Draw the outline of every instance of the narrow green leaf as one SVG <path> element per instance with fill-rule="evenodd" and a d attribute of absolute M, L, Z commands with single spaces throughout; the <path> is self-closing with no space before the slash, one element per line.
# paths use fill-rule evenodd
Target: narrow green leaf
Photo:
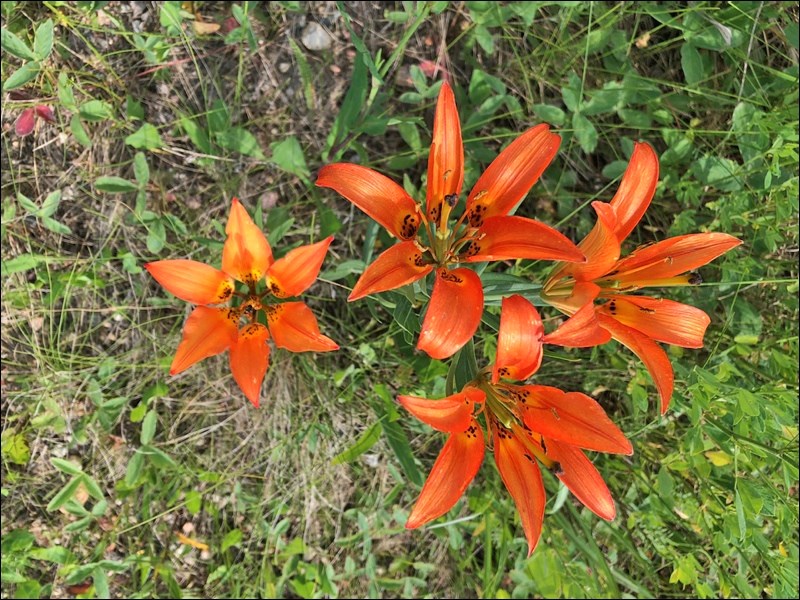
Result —
<path fill-rule="evenodd" d="M 161 469 L 175 469 L 178 465 L 169 455 L 160 449 L 150 445 L 142 446 L 141 450 L 151 461 L 154 465 Z"/>
<path fill-rule="evenodd" d="M 40 70 L 39 64 L 35 62 L 29 62 L 24 64 L 16 71 L 10 75 L 3 85 L 3 91 L 9 91 L 18 88 L 26 84 L 35 78 L 38 74 Z"/>
<path fill-rule="evenodd" d="M 57 510 L 65 504 L 69 500 L 70 500 L 77 490 L 82 480 L 81 476 L 75 476 L 56 494 L 47 506 L 47 510 L 51 512 Z"/>
<path fill-rule="evenodd" d="M 54 25 L 52 19 L 48 19 L 40 24 L 36 30 L 34 41 L 34 52 L 39 60 L 44 60 L 49 57 L 50 53 L 52 52 L 54 36 Z"/>
<path fill-rule="evenodd" d="M 154 409 L 150 409 L 146 415 L 142 423 L 140 438 L 141 445 L 147 445 L 154 439 L 157 423 L 157 413 Z"/>
<path fill-rule="evenodd" d="M 62 190 L 53 190 L 45 199 L 41 208 L 37 211 L 36 215 L 42 217 L 51 217 L 58 209 L 61 200 Z"/>
<path fill-rule="evenodd" d="M 37 204 L 19 191 L 17 194 L 17 200 L 22 207 L 31 215 L 36 215 L 40 210 Z"/>
<path fill-rule="evenodd" d="M 51 457 L 50 460 L 54 467 L 63 472 L 72 475 L 81 475 L 83 472 L 81 466 L 71 461 L 70 461 L 55 457 Z"/>
<path fill-rule="evenodd" d="M 68 110 L 73 111 L 77 111 L 77 104 L 74 95 L 73 86 L 66 72 L 62 71 L 59 75 L 58 80 L 58 95 L 61 105 Z"/>
<path fill-rule="evenodd" d="M 135 452 L 131 457 L 128 463 L 124 480 L 125 484 L 131 487 L 137 483 L 144 464 L 144 455 L 139 452 Z"/>
<path fill-rule="evenodd" d="M 224 552 L 231 547 L 240 545 L 243 538 L 243 533 L 240 529 L 236 528 L 228 532 L 223 538 L 221 545 L 221 552 Z"/>
<path fill-rule="evenodd" d="M 24 60 L 34 61 L 38 58 L 35 53 L 20 38 L 4 27 L 0 31 L 0 44 L 4 50 L 15 56 Z"/>
<path fill-rule="evenodd" d="M 95 591 L 96 598 L 110 598 L 110 591 L 108 582 L 108 578 L 104 570 L 98 566 L 93 570 L 92 575 Z"/>
<path fill-rule="evenodd" d="M 133 165 L 135 178 L 140 187 L 146 186 L 150 178 L 149 166 L 145 154 L 141 152 L 137 152 L 135 156 Z"/>
<path fill-rule="evenodd" d="M 95 180 L 95 187 L 100 191 L 110 193 L 124 193 L 136 191 L 139 188 L 136 184 L 128 180 L 115 176 L 103 176 Z"/>
<path fill-rule="evenodd" d="M 690 85 L 695 85 L 704 79 L 703 64 L 702 58 L 697 48 L 693 44 L 686 42 L 681 47 L 681 63 L 686 83 Z"/>
<path fill-rule="evenodd" d="M 81 475 L 83 483 L 90 495 L 96 499 L 101 500 L 105 497 L 102 489 L 94 478 L 85 473 Z"/>
<path fill-rule="evenodd" d="M 379 422 L 374 423 L 361 434 L 354 444 L 333 458 L 332 463 L 334 465 L 351 462 L 361 455 L 371 449 L 380 437 L 381 429 Z"/>
<path fill-rule="evenodd" d="M 212 154 L 212 148 L 208 133 L 207 131 L 199 126 L 195 120 L 184 116 L 179 119 L 179 124 L 189 137 L 192 142 L 199 151 L 205 154 Z"/>
<path fill-rule="evenodd" d="M 70 129 L 77 142 L 85 147 L 89 148 L 92 146 L 92 142 L 78 115 L 76 114 L 71 117 L 70 124 Z"/>

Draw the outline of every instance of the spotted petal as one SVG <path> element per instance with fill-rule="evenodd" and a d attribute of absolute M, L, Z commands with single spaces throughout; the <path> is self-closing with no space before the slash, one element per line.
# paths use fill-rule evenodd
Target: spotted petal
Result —
<path fill-rule="evenodd" d="M 170 374 L 175 375 L 185 370 L 202 359 L 222 353 L 236 342 L 238 318 L 230 309 L 222 309 L 198 306 L 193 311 L 187 319 L 183 331 L 183 337 L 178 347 L 170 369 Z"/>
<path fill-rule="evenodd" d="M 522 402 L 523 420 L 530 429 L 548 437 L 583 448 L 604 452 L 626 454 L 632 454 L 632 446 L 622 432 L 608 417 L 600 405 L 587 395 L 577 392 L 566 392 L 551 386 L 530 385 L 517 388 L 517 399 Z"/>
<path fill-rule="evenodd" d="M 537 545 L 541 535 L 546 497 L 540 470 L 535 459 L 526 449 L 514 433 L 506 429 L 501 425 L 494 425 L 493 429 L 494 433 L 494 456 L 497 467 L 505 486 L 512 497 L 519 513 L 523 528 L 529 546 L 528 557 L 532 554 Z"/>
<path fill-rule="evenodd" d="M 270 268 L 267 275 L 267 286 L 276 297 L 285 298 L 299 295 L 311 285 L 317 277 L 333 236 L 314 244 L 301 246 L 289 251 L 284 257 L 277 260 Z"/>
<path fill-rule="evenodd" d="M 357 282 L 347 301 L 354 301 L 371 294 L 395 289 L 414 282 L 424 277 L 433 270 L 433 265 L 423 263 L 422 252 L 415 241 L 399 242 L 386 250 L 368 266 Z"/>
<path fill-rule="evenodd" d="M 363 166 L 347 163 L 338 163 L 323 167 L 320 171 L 316 182 L 316 186 L 332 188 L 351 202 L 384 227 L 397 238 L 403 240 L 413 239 L 421 222 L 421 215 L 416 203 L 401 186 L 378 172 Z"/>
<path fill-rule="evenodd" d="M 230 367 L 234 378 L 242 391 L 251 403 L 258 409 L 259 403 L 260 390 L 268 367 L 269 358 L 268 333 L 267 327 L 259 323 L 252 323 L 240 329 L 236 342 L 231 346 L 230 355 Z"/>
<path fill-rule="evenodd" d="M 448 83 L 444 81 L 438 99 L 433 128 L 433 138 L 428 163 L 427 195 L 426 208 L 429 219 L 436 222 L 441 214 L 441 204 L 446 196 L 460 194 L 464 177 L 464 155 L 459 118 L 453 93 Z"/>
<path fill-rule="evenodd" d="M 464 432 L 451 434 L 436 460 L 406 523 L 406 528 L 412 529 L 425 524 L 449 511 L 463 494 L 469 484 L 475 477 L 483 459 L 485 448 L 483 431 L 477 421 L 473 420 Z"/>
<path fill-rule="evenodd" d="M 433 358 L 441 360 L 451 356 L 469 341 L 477 329 L 483 310 L 483 291 L 480 278 L 475 272 L 467 268 L 448 270 L 443 268 L 438 270 L 427 312 L 423 322 L 417 347 Z"/>
<path fill-rule="evenodd" d="M 228 300 L 234 291 L 233 279 L 225 273 L 215 268 L 200 262 L 189 260 L 180 259 L 151 262 L 144 265 L 150 274 L 168 291 L 182 300 L 198 305 L 220 304 Z"/>
<path fill-rule="evenodd" d="M 556 155 L 561 139 L 558 135 L 551 133 L 547 124 L 541 124 L 524 132 L 500 153 L 479 178 L 468 197 L 466 210 L 469 223 L 474 227 L 480 226 L 485 218 L 500 215 L 507 215 L 522 200 Z"/>
<path fill-rule="evenodd" d="M 222 270 L 242 282 L 253 285 L 266 274 L 273 261 L 272 252 L 266 238 L 263 233 L 255 224 L 238 199 L 234 197 L 226 229 L 227 237 L 223 249 Z"/>
<path fill-rule="evenodd" d="M 266 310 L 269 330 L 277 347 L 286 349 L 293 352 L 305 352 L 309 351 L 322 352 L 337 350 L 338 346 L 333 340 L 321 334 L 316 318 L 310 308 L 304 302 L 288 302 L 280 304 L 268 306 Z"/>
<path fill-rule="evenodd" d="M 448 433 L 462 433 L 469 427 L 473 420 L 474 404 L 485 402 L 485 393 L 479 389 L 467 386 L 463 391 L 441 399 L 434 400 L 412 396 L 398 396 L 398 402 L 418 419 L 436 429 Z"/>
<path fill-rule="evenodd" d="M 578 499 L 588 508 L 597 515 L 606 520 L 613 520 L 616 514 L 614 502 L 610 492 L 601 475 L 581 449 L 574 446 L 552 439 L 545 438 L 545 442 L 548 456 L 557 461 L 560 466 L 560 471 L 556 475 Z"/>
<path fill-rule="evenodd" d="M 710 322 L 709 316 L 701 309 L 666 299 L 630 295 L 628 296 L 610 296 L 607 303 L 597 309 L 599 313 L 612 317 L 621 323 L 636 330 L 657 341 L 689 348 L 702 348 L 704 334 Z"/>
<path fill-rule="evenodd" d="M 517 259 L 538 259 L 580 262 L 585 260 L 582 252 L 566 237 L 554 229 L 536 220 L 514 216 L 496 216 L 486 218 L 476 234 L 476 238 L 466 248 L 463 258 L 466 262 L 478 262 Z"/>
<path fill-rule="evenodd" d="M 542 338 L 544 330 L 540 316 L 534 305 L 519 294 L 502 299 L 502 303 L 495 364 L 492 373 L 492 382 L 497 383 L 501 377 L 517 380 L 527 379 L 537 371 L 542 361 Z"/>

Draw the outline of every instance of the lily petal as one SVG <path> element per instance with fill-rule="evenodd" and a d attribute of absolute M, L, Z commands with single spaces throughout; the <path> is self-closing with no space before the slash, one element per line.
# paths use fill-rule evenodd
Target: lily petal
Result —
<path fill-rule="evenodd" d="M 273 262 L 272 251 L 263 233 L 255 224 L 238 199 L 234 197 L 226 228 L 227 238 L 223 247 L 222 270 L 242 282 L 253 285 L 264 276 Z"/>
<path fill-rule="evenodd" d="M 453 92 L 448 83 L 444 81 L 438 98 L 433 127 L 433 139 L 429 155 L 428 166 L 426 211 L 430 221 L 437 223 L 441 213 L 441 204 L 446 196 L 460 194 L 464 177 L 464 154 L 459 117 Z"/>
<path fill-rule="evenodd" d="M 599 313 L 609 316 L 657 341 L 689 348 L 702 348 L 705 331 L 711 321 L 705 312 L 698 308 L 670 300 L 643 296 L 610 296 L 609 301 L 597 309 Z"/>
<path fill-rule="evenodd" d="M 614 208 L 617 218 L 615 233 L 620 244 L 625 240 L 638 223 L 649 206 L 655 191 L 659 175 L 659 167 L 658 158 L 652 147 L 646 143 L 636 143 L 627 168 L 622 178 L 618 190 L 610 204 Z"/>
<path fill-rule="evenodd" d="M 316 318 L 310 308 L 304 302 L 289 302 L 265 307 L 270 332 L 277 347 L 286 349 L 293 352 L 305 352 L 309 351 L 322 352 L 337 350 L 339 346 L 331 339 L 321 334 Z"/>
<path fill-rule="evenodd" d="M 639 287 L 658 285 L 658 280 L 670 278 L 703 266 L 742 243 L 739 239 L 724 233 L 701 233 L 674 237 L 637 250 L 617 263 L 615 271 L 605 276 L 602 280 L 611 280 L 619 282 L 620 286 L 632 285 Z"/>
<path fill-rule="evenodd" d="M 585 260 L 583 253 L 566 237 L 554 229 L 536 220 L 514 216 L 493 216 L 485 219 L 475 239 L 469 243 L 465 250 L 463 258 L 464 262 L 478 262 L 513 259 L 538 259 L 580 262 Z"/>
<path fill-rule="evenodd" d="M 562 323 L 557 329 L 543 337 L 542 341 L 547 344 L 557 345 L 565 347 L 590 347 L 605 344 L 611 340 L 611 334 L 600 326 L 593 303 L 587 303 L 571 317 Z"/>
<path fill-rule="evenodd" d="M 220 304 L 228 300 L 234 291 L 233 279 L 222 271 L 200 262 L 189 260 L 170 260 L 156 261 L 144 265 L 150 274 L 168 291 L 182 300 L 198 305 Z"/>
<path fill-rule="evenodd" d="M 483 312 L 483 291 L 480 277 L 473 271 L 464 267 L 451 270 L 443 268 L 438 270 L 427 312 L 423 322 L 417 348 L 424 351 L 433 358 L 441 360 L 451 356 L 469 341 L 477 329 Z"/>
<path fill-rule="evenodd" d="M 496 358 L 492 373 L 492 383 L 495 384 L 503 377 L 520 381 L 528 378 L 538 370 L 542 361 L 542 346 L 541 339 L 544 333 L 543 323 L 537 310 L 528 300 L 518 294 L 502 299 L 502 304 L 498 337 Z"/>
<path fill-rule="evenodd" d="M 610 521 L 616 517 L 616 508 L 610 492 L 601 475 L 581 449 L 552 439 L 544 438 L 548 455 L 559 463 L 561 471 L 556 475 L 584 505 L 601 518 Z"/>
<path fill-rule="evenodd" d="M 603 314 L 598 314 L 598 318 L 602 327 L 608 330 L 614 339 L 628 348 L 642 361 L 653 379 L 660 396 L 661 415 L 665 413 L 669 406 L 674 386 L 674 374 L 669 359 L 663 349 L 647 335 L 623 324 L 611 317 Z"/>
<path fill-rule="evenodd" d="M 395 289 L 421 279 L 433 270 L 433 265 L 423 263 L 422 252 L 414 240 L 395 244 L 381 254 L 365 270 L 357 282 L 347 301 L 354 301 L 369 295 L 380 292 Z"/>
<path fill-rule="evenodd" d="M 507 215 L 528 192 L 556 155 L 561 139 L 559 135 L 550 133 L 548 124 L 541 124 L 524 132 L 500 153 L 479 178 L 468 197 L 466 209 L 467 218 L 472 227 L 479 227 L 485 218 L 498 215 Z"/>
<path fill-rule="evenodd" d="M 252 323 L 239 330 L 237 341 L 230 348 L 230 367 L 234 378 L 242 391 L 251 403 L 258 409 L 260 391 L 268 366 L 269 359 L 268 332 L 267 327 L 259 323 Z"/>
<path fill-rule="evenodd" d="M 448 433 L 462 433 L 472 424 L 474 404 L 485 402 L 485 393 L 479 389 L 467 386 L 460 392 L 438 400 L 434 400 L 413 396 L 398 396 L 398 402 L 418 419 L 423 422 L 440 431 Z"/>
<path fill-rule="evenodd" d="M 333 189 L 343 196 L 380 224 L 396 237 L 402 240 L 408 240 L 414 238 L 421 223 L 421 217 L 417 204 L 402 187 L 387 177 L 369 168 L 349 163 L 339 163 L 322 167 L 315 185 Z"/>
<path fill-rule="evenodd" d="M 290 251 L 283 257 L 274 262 L 267 274 L 267 286 L 274 295 L 279 298 L 285 298 L 299 295 L 309 287 L 317 277 L 333 236 L 314 244 L 301 246 Z"/>
<path fill-rule="evenodd" d="M 175 375 L 185 370 L 202 359 L 222 353 L 236 342 L 238 331 L 238 318 L 235 312 L 226 308 L 222 309 L 198 306 L 192 312 L 187 319 L 183 331 L 183 337 L 178 347 L 170 369 L 170 375 Z"/>
<path fill-rule="evenodd" d="M 597 214 L 597 222 L 590 232 L 578 246 L 587 258 L 585 263 L 564 265 L 549 278 L 548 283 L 557 281 L 565 277 L 571 276 L 578 281 L 592 281 L 610 271 L 619 259 L 620 251 L 620 244 L 614 232 L 617 221 L 613 208 L 608 204 L 600 202 L 593 202 L 592 206 Z"/>
<path fill-rule="evenodd" d="M 484 456 L 485 446 L 483 431 L 477 421 L 473 420 L 464 432 L 451 434 L 436 460 L 405 525 L 406 529 L 414 529 L 446 513 L 455 505 L 477 473 Z"/>
<path fill-rule="evenodd" d="M 493 427 L 494 457 L 499 473 L 517 508 L 529 547 L 528 557 L 532 554 L 541 536 L 546 498 L 540 470 L 534 457 L 526 451 L 524 446 L 514 433 L 495 423 Z"/>
<path fill-rule="evenodd" d="M 577 392 L 566 392 L 551 386 L 528 385 L 517 387 L 514 397 L 522 406 L 524 423 L 532 430 L 551 438 L 583 448 L 604 452 L 630 455 L 633 451 L 629 441 L 622 432 L 611 420 L 599 404 L 587 395 Z"/>

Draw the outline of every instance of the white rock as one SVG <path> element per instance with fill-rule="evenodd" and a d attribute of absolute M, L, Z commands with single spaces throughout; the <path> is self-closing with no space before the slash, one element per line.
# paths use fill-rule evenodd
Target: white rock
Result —
<path fill-rule="evenodd" d="M 301 40 L 305 47 L 312 51 L 318 51 L 325 50 L 331 47 L 333 41 L 331 35 L 318 23 L 312 21 L 306 25 L 301 36 Z"/>

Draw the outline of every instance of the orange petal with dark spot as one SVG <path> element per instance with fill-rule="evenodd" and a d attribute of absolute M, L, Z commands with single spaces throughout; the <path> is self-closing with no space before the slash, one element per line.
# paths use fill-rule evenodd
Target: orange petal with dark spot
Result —
<path fill-rule="evenodd" d="M 170 369 L 170 374 L 175 375 L 183 371 L 202 359 L 219 354 L 229 348 L 237 340 L 238 320 L 229 309 L 222 309 L 200 306 L 195 308 L 188 318 L 184 326 L 183 337 L 178 347 Z"/>
<path fill-rule="evenodd" d="M 443 268 L 438 270 L 427 312 L 424 319 L 417 348 L 424 351 L 433 358 L 440 360 L 451 356 L 469 341 L 477 329 L 483 312 L 483 291 L 480 277 L 473 271 L 467 268 L 448 270 Z"/>
<path fill-rule="evenodd" d="M 616 281 L 623 287 L 630 285 L 641 287 L 658 285 L 658 280 L 670 278 L 703 266 L 742 243 L 739 239 L 724 233 L 700 233 L 674 237 L 637 250 L 617 263 L 615 274 L 606 276 L 601 280 Z"/>
<path fill-rule="evenodd" d="M 701 348 L 706 329 L 710 323 L 710 317 L 701 309 L 670 300 L 643 296 L 609 296 L 608 301 L 597 309 L 599 313 L 609 316 L 657 341 L 689 348 Z"/>
<path fill-rule="evenodd" d="M 611 334 L 600 326 L 593 303 L 587 303 L 571 317 L 562 323 L 556 330 L 544 336 L 542 341 L 547 344 L 557 345 L 567 347 L 590 347 L 607 343 L 611 340 Z"/>
<path fill-rule="evenodd" d="M 238 199 L 233 198 L 231 210 L 226 226 L 227 237 L 223 249 L 222 270 L 238 280 L 248 284 L 254 284 L 264 276 L 273 262 L 272 251 L 264 234 L 255 224 Z"/>
<path fill-rule="evenodd" d="M 422 252 L 416 242 L 410 241 L 397 243 L 378 256 L 376 260 L 368 266 L 357 282 L 347 301 L 353 301 L 375 293 L 395 289 L 414 282 L 424 277 L 433 270 L 433 266 L 422 262 Z"/>
<path fill-rule="evenodd" d="M 465 387 L 463 391 L 441 399 L 434 400 L 413 396 L 398 396 L 398 402 L 418 419 L 423 422 L 440 431 L 448 433 L 460 433 L 465 431 L 473 421 L 472 417 L 475 403 L 481 403 L 485 401 L 485 393 L 477 388 Z"/>
<path fill-rule="evenodd" d="M 528 556 L 532 554 L 537 545 L 541 535 L 546 498 L 541 473 L 534 457 L 526 451 L 524 446 L 513 433 L 507 430 L 501 425 L 494 425 L 494 457 L 499 473 L 517 508 L 529 547 Z"/>
<path fill-rule="evenodd" d="M 441 213 L 433 214 L 432 209 L 439 207 L 446 196 L 460 194 L 464 177 L 464 154 L 459 117 L 453 93 L 448 83 L 444 81 L 438 98 L 433 127 L 433 138 L 428 161 L 427 196 L 426 209 L 429 219 L 436 220 Z"/>
<path fill-rule="evenodd" d="M 321 334 L 316 317 L 308 306 L 302 302 L 289 302 L 276 305 L 270 305 L 266 307 L 269 330 L 277 347 L 286 349 L 293 352 L 305 352 L 309 351 L 322 352 L 337 350 L 339 346 L 331 339 Z"/>
<path fill-rule="evenodd" d="M 314 244 L 301 246 L 290 251 L 282 258 L 275 261 L 268 271 L 267 276 L 267 286 L 276 297 L 285 298 L 299 295 L 304 291 L 316 280 L 333 236 Z"/>
<path fill-rule="evenodd" d="M 522 406 L 524 422 L 530 429 L 548 437 L 583 448 L 609 453 L 632 454 L 632 446 L 620 429 L 613 423 L 599 404 L 587 395 L 577 392 L 566 392 L 551 386 L 528 385 L 519 387 L 518 392 L 524 399 Z"/>
<path fill-rule="evenodd" d="M 614 208 L 617 219 L 615 234 L 620 244 L 625 240 L 638 223 L 649 206 L 655 191 L 659 175 L 659 167 L 658 158 L 652 147 L 646 143 L 636 143 L 627 168 L 622 178 L 618 190 L 610 204 Z"/>
<path fill-rule="evenodd" d="M 539 178 L 555 156 L 561 141 L 561 137 L 550 132 L 548 124 L 540 124 L 524 132 L 500 153 L 479 178 L 468 197 L 466 209 L 469 221 L 474 226 L 480 225 L 480 220 L 497 215 L 507 215 L 524 197 Z"/>
<path fill-rule="evenodd" d="M 512 216 L 495 216 L 486 219 L 478 231 L 477 238 L 468 245 L 463 259 L 467 262 L 478 262 L 515 259 L 535 259 L 573 261 L 584 261 L 584 255 L 569 239 L 554 229 L 538 221 L 522 217 Z"/>
<path fill-rule="evenodd" d="M 396 237 L 402 240 L 413 239 L 421 223 L 421 217 L 417 204 L 402 187 L 387 177 L 369 168 L 349 163 L 339 163 L 322 167 L 315 185 L 333 189 L 343 196 L 380 224 Z"/>
<path fill-rule="evenodd" d="M 544 330 L 540 316 L 534 305 L 519 294 L 502 299 L 496 358 L 492 373 L 492 383 L 497 383 L 501 377 L 517 380 L 527 379 L 539 369 L 542 361 L 542 338 Z"/>
<path fill-rule="evenodd" d="M 182 300 L 198 305 L 220 304 L 227 301 L 231 296 L 234 290 L 233 279 L 222 271 L 200 262 L 182 259 L 151 262 L 144 265 L 150 274 L 168 291 Z"/>
<path fill-rule="evenodd" d="M 469 484 L 475 477 L 483 459 L 485 448 L 483 431 L 477 421 L 473 419 L 464 432 L 451 434 L 436 460 L 406 523 L 405 528 L 410 529 L 416 528 L 435 519 L 449 511 L 463 494 Z"/>
<path fill-rule="evenodd" d="M 660 396 L 661 413 L 664 414 L 668 408 L 674 387 L 674 374 L 669 359 L 664 351 L 658 344 L 645 334 L 623 324 L 611 317 L 604 314 L 598 314 L 598 318 L 602 327 L 606 329 L 611 333 L 613 338 L 631 350 L 645 365 L 654 381 Z"/>
<path fill-rule="evenodd" d="M 266 342 L 269 337 L 267 327 L 259 323 L 252 323 L 239 330 L 237 341 L 231 346 L 230 355 L 230 367 L 234 378 L 242 391 L 251 403 L 258 409 L 260 390 L 268 367 L 269 357 L 269 347 Z"/>
<path fill-rule="evenodd" d="M 601 475 L 584 453 L 577 447 L 547 438 L 544 440 L 547 450 L 547 455 L 559 463 L 562 471 L 556 475 L 578 499 L 582 503 L 599 517 L 609 521 L 614 519 L 616 515 L 615 505 L 610 492 Z"/>

